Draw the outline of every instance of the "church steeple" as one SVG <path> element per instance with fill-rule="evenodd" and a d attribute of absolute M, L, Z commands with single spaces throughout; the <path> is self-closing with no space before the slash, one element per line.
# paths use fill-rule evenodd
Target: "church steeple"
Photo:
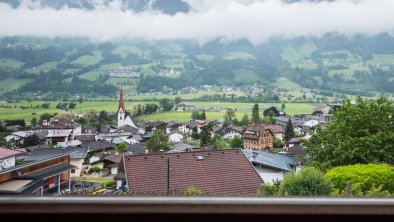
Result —
<path fill-rule="evenodd" d="M 122 111 L 125 112 L 124 100 L 123 95 L 123 91 L 122 86 L 121 84 L 120 93 L 120 98 L 118 108 L 118 113 L 122 107 Z"/>

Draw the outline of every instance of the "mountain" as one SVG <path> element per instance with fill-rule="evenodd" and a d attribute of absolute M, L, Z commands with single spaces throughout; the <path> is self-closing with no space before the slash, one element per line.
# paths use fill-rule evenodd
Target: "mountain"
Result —
<path fill-rule="evenodd" d="M 11 37 L 0 39 L 0 93 L 7 97 L 21 95 L 39 94 L 56 96 L 57 94 L 84 93 L 92 95 L 114 96 L 120 84 L 124 85 L 128 93 L 158 91 L 168 87 L 175 89 L 191 86 L 208 85 L 225 85 L 240 86 L 258 83 L 263 85 L 285 87 L 277 82 L 285 79 L 306 88 L 319 90 L 321 95 L 331 95 L 335 93 L 370 96 L 379 93 L 394 93 L 394 38 L 387 34 L 372 37 L 356 36 L 351 39 L 333 34 L 329 34 L 321 38 L 300 38 L 289 40 L 275 39 L 260 45 L 254 45 L 246 40 L 224 43 L 219 39 L 208 42 L 202 46 L 193 41 L 117 41 L 102 43 L 93 43 L 86 39 L 76 38 L 55 38 Z M 121 73 L 128 73 L 129 76 L 120 78 Z"/>
<path fill-rule="evenodd" d="M 188 4 L 180 0 L 121 0 L 121 5 L 123 10 L 130 10 L 136 12 L 140 12 L 149 9 L 157 10 L 158 11 L 162 11 L 163 13 L 173 15 L 179 12 L 188 12 L 190 7 Z M 59 10 L 65 7 L 89 10 L 94 10 L 98 5 L 103 6 L 107 6 L 114 2 L 113 0 L 104 0 L 100 1 L 94 0 L 32 0 L 32 3 L 41 7 L 45 7 L 52 8 Z M 7 3 L 14 8 L 20 6 L 23 0 L 0 0 L 0 2 Z"/>

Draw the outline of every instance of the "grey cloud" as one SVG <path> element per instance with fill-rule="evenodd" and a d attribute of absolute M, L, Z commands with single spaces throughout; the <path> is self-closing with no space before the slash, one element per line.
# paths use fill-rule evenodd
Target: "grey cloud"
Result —
<path fill-rule="evenodd" d="M 289 38 L 308 36 L 318 37 L 330 32 L 336 32 L 350 37 L 356 34 L 373 35 L 387 32 L 394 33 L 394 0 L 352 0 L 312 2 L 308 1 L 303 1 L 287 4 L 279 0 L 199 0 L 182 0 L 189 4 L 192 10 L 186 13 L 178 13 L 174 15 L 170 15 L 154 10 L 148 10 L 138 13 L 122 10 L 120 4 L 101 5 L 93 10 L 88 10 L 65 7 L 59 10 L 49 8 L 31 7 L 28 3 L 22 4 L 18 8 L 13 8 L 6 4 L 0 2 L 0 36 L 13 36 L 24 35 L 44 37 L 86 37 L 96 41 L 104 41 L 123 38 L 132 39 L 140 38 L 148 40 L 191 39 L 196 40 L 202 43 L 209 40 L 219 38 L 229 41 L 246 38 L 256 45 L 274 37 Z"/>

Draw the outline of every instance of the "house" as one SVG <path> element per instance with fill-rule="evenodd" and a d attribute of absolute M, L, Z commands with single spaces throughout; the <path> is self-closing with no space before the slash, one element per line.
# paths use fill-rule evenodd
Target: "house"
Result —
<path fill-rule="evenodd" d="M 63 139 L 56 139 L 50 142 L 62 142 L 72 140 L 74 140 L 76 135 L 81 135 L 82 131 L 81 127 L 79 124 L 69 120 L 59 120 L 55 119 L 49 122 L 43 121 L 45 122 L 41 125 L 34 127 L 35 131 L 39 132 L 47 130 L 48 132 L 48 138 L 55 138 L 60 137 Z M 62 134 L 62 136 L 58 136 L 57 134 Z M 70 135 L 65 135 L 65 134 L 69 134 Z"/>
<path fill-rule="evenodd" d="M 293 158 L 286 155 L 271 152 L 251 150 L 252 149 L 244 149 L 243 151 L 249 160 L 253 165 L 265 183 L 274 183 L 283 180 L 285 174 L 294 170 L 295 170 L 297 165 L 295 160 Z"/>
<path fill-rule="evenodd" d="M 203 151 L 176 153 L 152 154 L 125 156 L 119 167 L 119 172 L 115 177 L 118 185 L 121 185 L 132 194 L 142 195 L 145 194 L 182 194 L 191 186 L 195 187 L 202 191 L 204 195 L 225 196 L 242 196 L 246 195 L 255 196 L 263 181 L 257 172 L 240 149 L 230 149 L 232 150 L 208 151 Z M 122 178 L 123 173 L 123 181 L 118 178 Z"/>
<path fill-rule="evenodd" d="M 270 128 L 263 124 L 252 124 L 245 130 L 243 135 L 242 138 L 244 142 L 244 148 L 246 149 L 263 150 L 263 149 L 267 150 L 271 150 L 273 147 L 273 141 L 274 135 Z"/>
<path fill-rule="evenodd" d="M 110 162 L 110 163 L 103 167 L 110 169 L 110 174 L 112 175 L 116 175 L 118 172 L 118 167 L 119 163 L 123 160 L 123 156 L 128 154 L 125 154 L 121 155 L 115 155 L 107 157 L 106 160 Z"/>
<path fill-rule="evenodd" d="M 178 143 L 182 141 L 184 137 L 182 133 L 177 131 L 175 131 L 171 132 L 171 133 L 167 135 L 170 142 L 174 143 Z"/>
<path fill-rule="evenodd" d="M 176 103 L 174 110 L 177 111 L 189 111 L 195 109 L 196 107 L 195 105 L 184 103 L 178 103 L 177 105 Z"/>
<path fill-rule="evenodd" d="M 105 140 L 100 140 L 92 142 L 83 144 L 82 144 L 78 147 L 84 147 L 88 148 L 88 151 L 87 151 L 90 157 L 89 159 L 89 163 L 93 163 L 96 162 L 101 159 L 101 155 L 103 152 L 107 152 L 113 150 L 114 150 L 114 148 L 115 144 L 107 141 Z"/>
<path fill-rule="evenodd" d="M 148 151 L 145 144 L 141 143 L 137 143 L 135 144 L 129 145 L 127 149 L 128 153 L 129 153 L 133 155 L 137 155 L 146 154 Z"/>
<path fill-rule="evenodd" d="M 301 125 L 307 128 L 308 129 L 310 129 L 318 125 L 319 123 L 319 121 L 317 120 L 309 120 L 305 122 Z"/>
<path fill-rule="evenodd" d="M 34 149 L 41 148 L 53 148 L 46 144 L 41 144 L 39 145 L 27 147 L 25 148 L 26 152 L 31 153 Z"/>
<path fill-rule="evenodd" d="M 152 125 L 152 131 L 158 130 L 164 133 L 166 132 L 167 123 L 162 121 L 155 121 L 157 122 L 153 122 Z"/>
<path fill-rule="evenodd" d="M 70 189 L 71 170 L 76 168 L 70 164 L 70 152 L 65 152 L 55 156 L 40 159 L 42 160 L 31 161 L 16 165 L 12 167 L 0 170 L 0 195 L 23 195 L 38 196 L 60 194 L 63 189 Z"/>
<path fill-rule="evenodd" d="M 73 140 L 72 133 L 72 129 L 49 129 L 48 132 L 47 139 L 50 144 L 56 144 L 60 142 L 67 142 Z"/>
<path fill-rule="evenodd" d="M 16 163 L 16 156 L 21 155 L 22 153 L 21 151 L 17 151 L 15 150 L 9 149 L 2 147 L 0 147 L 0 171 L 7 168 L 14 167 Z"/>
<path fill-rule="evenodd" d="M 74 166 L 76 167 L 70 171 L 72 177 L 78 177 L 83 175 L 83 166 L 82 166 L 85 158 L 86 158 L 88 150 L 86 147 L 68 147 L 66 148 L 37 148 L 32 151 L 25 159 L 25 161 L 37 161 L 56 156 L 60 155 L 64 153 L 70 153 L 70 164 Z"/>
<path fill-rule="evenodd" d="M 141 135 L 145 133 L 145 129 L 143 129 L 141 128 L 128 125 L 123 125 L 125 126 L 120 127 L 116 130 L 113 132 L 121 132 L 119 131 L 125 132 L 125 131 L 133 134 L 134 135 Z"/>
<path fill-rule="evenodd" d="M 197 122 L 197 127 L 196 125 L 197 129 L 197 132 L 200 133 L 201 133 L 203 128 L 207 126 L 208 126 L 209 122 L 210 121 L 205 120 L 201 120 Z"/>
<path fill-rule="evenodd" d="M 97 140 L 97 136 L 93 134 L 83 134 L 81 135 L 76 135 L 74 139 L 77 140 L 81 141 L 82 143 L 86 143 L 95 141 Z"/>
<path fill-rule="evenodd" d="M 171 146 L 171 150 L 166 153 L 174 153 L 185 152 L 189 152 L 191 151 L 193 147 L 191 145 L 179 142 L 178 143 L 174 143 L 172 147 Z"/>
<path fill-rule="evenodd" d="M 179 129 L 182 124 L 180 123 L 175 122 L 171 122 L 167 124 L 166 129 L 166 134 L 168 134 L 174 131 L 179 130 Z"/>
<path fill-rule="evenodd" d="M 229 127 L 222 128 L 216 129 L 218 128 L 214 128 L 212 136 L 214 135 L 218 135 L 219 136 L 223 139 L 233 139 L 236 137 L 237 137 L 241 138 L 242 136 L 243 129 L 241 127 L 235 126 L 227 126 Z"/>
<path fill-rule="evenodd" d="M 278 116 L 274 117 L 274 118 L 277 124 L 284 126 L 286 126 L 289 120 L 290 118 L 291 120 L 291 121 L 294 127 L 294 125 L 302 125 L 305 121 L 302 119 L 298 117 L 292 116 Z"/>
<path fill-rule="evenodd" d="M 73 141 L 59 142 L 53 147 L 59 148 L 60 147 L 74 147 L 82 144 L 82 142 L 78 140 L 71 140 Z"/>
<path fill-rule="evenodd" d="M 275 138 L 280 139 L 282 142 L 283 140 L 285 131 L 283 127 L 280 125 L 276 124 L 272 124 L 270 125 L 266 125 L 266 127 L 271 129 L 272 133 L 273 133 Z"/>
<path fill-rule="evenodd" d="M 10 142 L 12 145 L 12 146 L 17 148 L 21 146 L 23 146 L 25 139 L 30 136 L 34 135 L 34 132 L 26 131 L 17 131 L 19 132 L 14 132 L 8 135 L 4 138 L 6 142 Z"/>

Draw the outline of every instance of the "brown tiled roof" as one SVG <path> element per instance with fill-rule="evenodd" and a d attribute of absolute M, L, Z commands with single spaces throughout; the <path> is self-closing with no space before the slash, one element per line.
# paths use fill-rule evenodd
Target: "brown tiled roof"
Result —
<path fill-rule="evenodd" d="M 13 156 L 16 156 L 22 154 L 23 152 L 10 149 L 0 147 L 0 160 L 3 159 Z"/>
<path fill-rule="evenodd" d="M 41 125 L 36 127 L 36 129 L 74 129 L 80 126 L 79 124 L 69 120 L 57 120 L 50 122 L 46 125 Z"/>
<path fill-rule="evenodd" d="M 165 193 L 167 190 L 167 158 L 170 162 L 170 190 L 177 193 L 182 193 L 186 191 L 188 187 L 193 186 L 199 189 L 206 195 L 255 195 L 263 181 L 240 149 L 232 149 L 232 150 L 214 151 L 203 151 L 179 153 L 153 154 L 130 156 L 125 156 L 125 166 L 130 192 L 135 193 L 146 193 L 150 192 Z M 201 156 L 204 160 L 198 160 L 197 156 Z"/>
<path fill-rule="evenodd" d="M 271 129 L 272 132 L 275 133 L 283 133 L 285 132 L 284 128 L 280 125 L 274 124 L 270 125 L 265 125 L 265 127 Z"/>

